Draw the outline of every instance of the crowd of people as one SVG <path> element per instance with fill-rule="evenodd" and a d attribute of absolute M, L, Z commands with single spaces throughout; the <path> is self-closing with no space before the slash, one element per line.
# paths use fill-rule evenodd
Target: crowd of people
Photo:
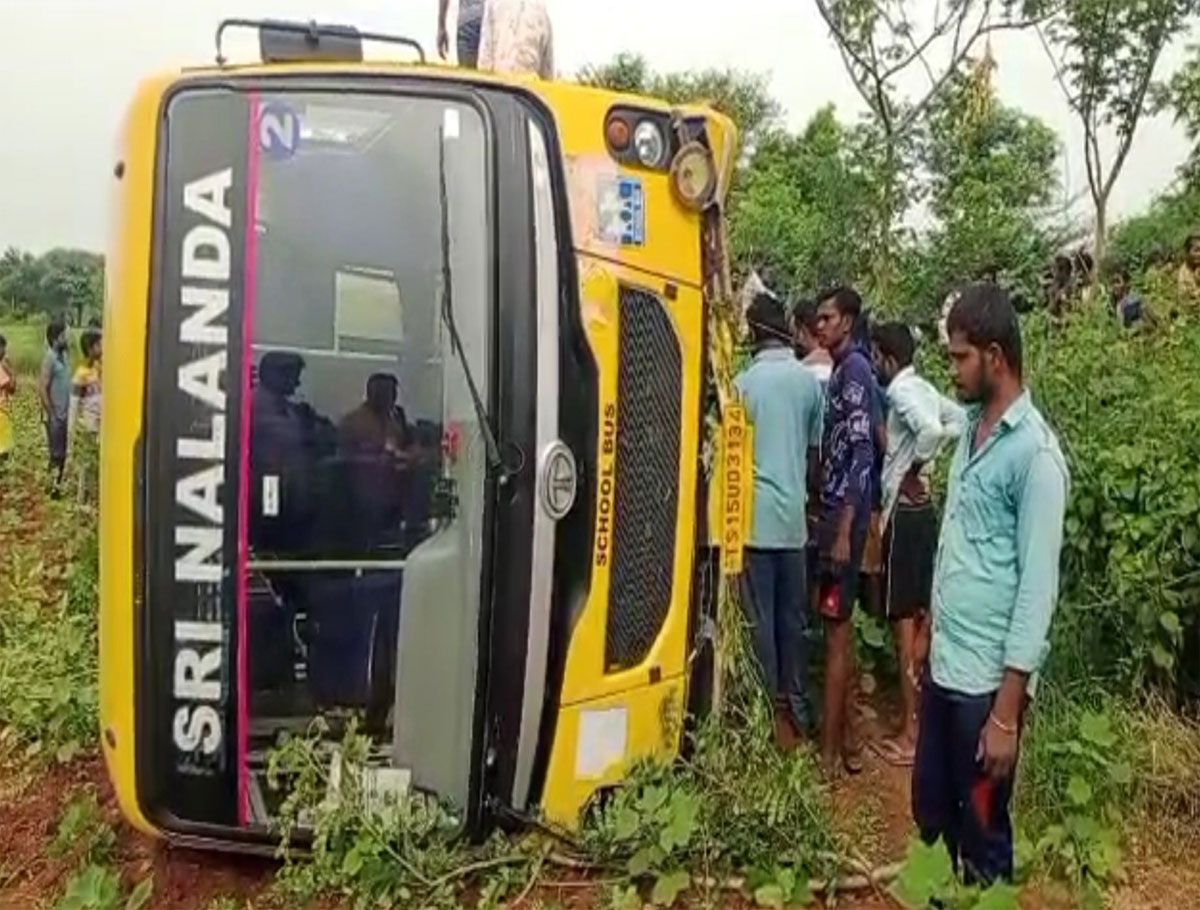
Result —
<path fill-rule="evenodd" d="M 893 731 L 870 745 L 888 763 L 913 768 L 913 812 L 922 837 L 931 843 L 941 836 L 969 879 L 987 881 L 1012 877 L 1014 843 L 1009 808 L 1021 729 L 1048 647 L 1069 476 L 1057 439 L 1034 405 L 1023 383 L 1021 325 L 1008 293 L 992 281 L 981 281 L 960 290 L 945 314 L 943 338 L 961 405 L 945 397 L 916 371 L 914 334 L 900 321 L 871 325 L 860 295 L 850 287 L 836 287 L 788 308 L 769 290 L 756 293 L 744 314 L 754 358 L 735 380 L 754 430 L 754 501 L 742 598 L 764 684 L 776 706 L 776 736 L 782 748 L 816 736 L 823 769 L 831 778 L 863 768 L 855 683 L 853 613 L 860 606 L 888 618 L 894 631 L 900 672 L 901 710 Z M 819 724 L 809 674 L 815 620 L 824 625 L 824 677 Z M 947 491 L 939 512 L 932 483 L 933 464 L 945 449 L 951 450 Z"/>
<path fill-rule="evenodd" d="M 77 499 L 81 504 L 94 505 L 98 502 L 99 443 L 101 405 L 101 373 L 102 337 L 98 323 L 94 321 L 80 333 L 78 362 L 72 367 L 70 332 L 63 318 L 55 318 L 46 328 L 46 348 L 36 382 L 48 456 L 51 497 L 62 498 L 69 463 L 73 465 Z M 16 442 L 11 406 L 17 388 L 16 373 L 7 360 L 7 339 L 0 335 L 0 466 L 9 458 Z"/>

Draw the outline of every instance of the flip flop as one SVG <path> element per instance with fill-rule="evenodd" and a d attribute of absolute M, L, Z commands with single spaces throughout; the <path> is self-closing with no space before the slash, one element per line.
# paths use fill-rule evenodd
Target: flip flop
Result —
<path fill-rule="evenodd" d="M 910 768 L 915 765 L 915 748 L 910 752 L 902 748 L 894 738 L 889 738 L 871 744 L 872 749 L 880 758 L 893 767 Z"/>
<path fill-rule="evenodd" d="M 850 776 L 856 776 L 862 773 L 864 769 L 862 750 L 860 749 L 853 751 L 849 751 L 843 752 L 842 759 L 842 763 L 845 770 Z"/>

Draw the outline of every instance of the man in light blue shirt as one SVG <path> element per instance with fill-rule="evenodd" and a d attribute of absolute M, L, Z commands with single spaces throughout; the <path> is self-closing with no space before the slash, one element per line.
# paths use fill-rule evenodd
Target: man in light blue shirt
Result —
<path fill-rule="evenodd" d="M 822 396 L 818 381 L 795 357 L 783 304 L 769 293 L 759 293 L 748 307 L 746 316 L 755 353 L 753 362 L 735 380 L 753 430 L 755 483 L 752 527 L 748 543 L 743 581 L 743 601 L 753 632 L 754 647 L 767 688 L 777 707 L 777 734 L 783 743 L 790 739 L 780 725 L 789 724 L 794 734 L 808 734 L 815 723 L 807 687 L 808 665 L 807 619 L 808 583 L 804 553 L 807 539 L 806 506 L 810 464 L 815 464 L 815 449 L 821 434 Z"/>
<path fill-rule="evenodd" d="M 1058 441 L 1023 387 L 1020 324 L 1006 292 L 994 285 L 979 284 L 967 287 L 947 317 L 949 350 L 960 397 L 969 404 L 968 424 L 953 458 L 934 577 L 930 677 L 923 692 L 913 790 L 914 817 L 926 843 L 943 837 L 968 880 L 984 882 L 1012 878 L 1013 832 L 1009 811 L 1024 711 L 1047 653 L 1049 628 L 1057 598 L 1059 561 L 1069 477 Z"/>

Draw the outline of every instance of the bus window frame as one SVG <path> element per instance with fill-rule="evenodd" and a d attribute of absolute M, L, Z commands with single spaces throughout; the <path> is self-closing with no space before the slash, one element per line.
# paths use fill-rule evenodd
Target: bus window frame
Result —
<path fill-rule="evenodd" d="M 182 818 L 173 812 L 168 800 L 156 799 L 165 770 L 158 703 L 161 681 L 146 679 L 154 660 L 149 653 L 155 621 L 150 615 L 149 592 L 153 586 L 147 572 L 150 543 L 145 529 L 156 526 L 150 511 L 152 495 L 148 487 L 162 486 L 149 476 L 147 454 L 162 415 L 154 404 L 150 376 L 166 350 L 161 303 L 170 283 L 163 272 L 170 151 L 168 139 L 169 109 L 178 98 L 189 94 L 227 92 L 234 95 L 308 93 L 409 97 L 466 104 L 477 111 L 484 125 L 489 245 L 487 256 L 492 288 L 487 331 L 489 412 L 495 420 L 499 409 L 499 284 L 500 258 L 497 241 L 505 232 L 499 222 L 498 118 L 494 101 L 502 97 L 516 100 L 506 115 L 526 113 L 520 99 L 532 97 L 523 89 L 489 83 L 431 78 L 414 73 L 205 73 L 183 76 L 164 92 L 158 107 L 147 308 L 146 373 L 143 378 L 142 423 L 135 461 L 139 471 L 135 481 L 135 534 L 132 553 L 135 605 L 134 656 L 134 728 L 137 801 L 147 820 L 180 845 L 231 848 L 246 852 L 273 853 L 269 831 L 260 827 L 215 824 Z M 481 651 L 491 651 L 491 619 L 495 604 L 498 485 L 492 476 L 486 479 L 483 558 L 479 610 Z M 482 823 L 485 755 L 488 737 L 483 721 L 489 682 L 487 661 L 481 660 L 476 689 L 475 748 L 469 784 L 469 804 L 463 817 L 466 830 L 477 830 Z"/>

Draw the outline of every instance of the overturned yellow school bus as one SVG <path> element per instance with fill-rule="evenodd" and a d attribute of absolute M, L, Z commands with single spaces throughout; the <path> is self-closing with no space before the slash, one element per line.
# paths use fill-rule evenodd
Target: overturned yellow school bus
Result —
<path fill-rule="evenodd" d="M 701 633 L 722 561 L 710 541 L 710 513 L 724 525 L 726 567 L 737 568 L 741 474 L 733 470 L 728 504 L 707 498 L 703 460 L 705 398 L 719 397 L 723 366 L 709 362 L 713 299 L 723 290 L 721 204 L 736 153 L 732 125 L 722 115 L 589 88 L 412 64 L 362 62 L 362 36 L 351 28 L 239 22 L 258 31 L 262 63 L 180 71 L 142 83 L 124 123 L 106 307 L 106 409 L 102 440 L 101 619 L 102 728 L 105 758 L 125 815 L 142 829 L 188 843 L 249 848 L 265 844 L 280 795 L 266 787 L 267 757 L 282 735 L 326 717 L 332 745 L 353 716 L 372 737 L 371 771 L 381 787 L 431 792 L 461 808 L 464 827 L 477 831 L 504 812 L 537 814 L 570 826 L 596 790 L 619 780 L 634 758 L 680 749 L 679 717 L 702 708 L 713 678 Z"/>

